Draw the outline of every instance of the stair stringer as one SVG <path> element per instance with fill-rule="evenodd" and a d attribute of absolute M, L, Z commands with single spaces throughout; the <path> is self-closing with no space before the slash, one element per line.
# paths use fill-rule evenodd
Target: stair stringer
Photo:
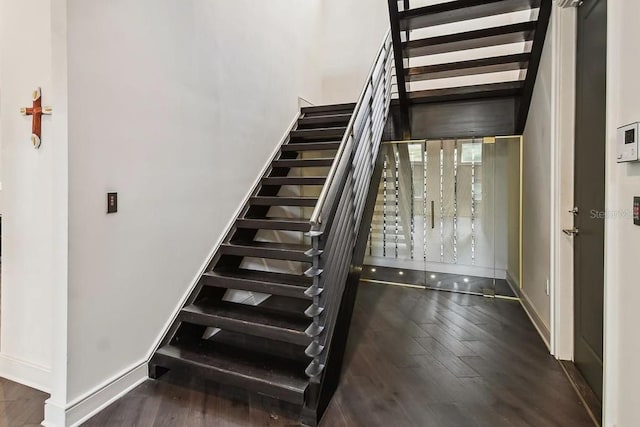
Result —
<path fill-rule="evenodd" d="M 207 259 L 204 263 L 190 286 L 174 310 L 171 317 L 159 335 L 154 346 L 151 350 L 147 358 L 149 365 L 149 376 L 156 379 L 159 375 L 155 371 L 155 367 L 151 364 L 151 360 L 158 349 L 172 341 L 181 323 L 179 316 L 182 309 L 195 301 L 204 286 L 202 276 L 208 271 L 217 264 L 221 256 L 220 251 L 220 246 L 229 240 L 238 229 L 235 227 L 236 219 L 245 214 L 249 207 L 249 200 L 258 192 L 261 187 L 262 178 L 268 174 L 272 167 L 272 163 L 278 156 L 282 146 L 289 142 L 291 132 L 296 129 L 299 120 L 302 112 L 298 111 L 284 133 L 282 138 L 275 147 L 262 169 L 257 176 L 250 190 L 245 196 L 242 202 L 232 216 L 225 229 L 225 231 L 214 245 Z"/>
<path fill-rule="evenodd" d="M 367 246 L 369 232 L 378 193 L 378 189 L 382 174 L 385 153 L 382 147 L 378 153 L 373 173 L 370 181 L 363 215 L 358 234 L 356 246 L 354 250 L 346 285 L 340 305 L 336 326 L 331 341 L 330 350 L 321 382 L 318 386 L 317 399 L 313 401 L 307 401 L 303 409 L 301 419 L 303 425 L 314 427 L 319 424 L 339 384 L 351 321 L 357 295 L 357 291 Z"/>

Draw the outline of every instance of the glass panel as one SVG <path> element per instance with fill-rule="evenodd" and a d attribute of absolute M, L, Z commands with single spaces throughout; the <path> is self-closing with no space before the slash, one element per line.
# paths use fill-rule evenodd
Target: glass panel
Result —
<path fill-rule="evenodd" d="M 512 296 L 505 278 L 513 276 L 512 283 L 520 279 L 520 139 L 491 139 L 434 140 L 417 142 L 385 144 L 383 148 L 385 157 L 384 167 L 370 233 L 365 278 L 392 283 L 404 283 L 438 289 L 483 295 L 496 293 Z"/>
<path fill-rule="evenodd" d="M 493 290 L 494 265 L 493 192 L 491 186 L 493 182 L 492 148 L 485 148 L 481 140 L 455 140 L 427 141 L 427 156 L 435 160 L 431 163 L 435 166 L 429 169 L 427 175 L 427 193 L 432 196 L 428 204 L 429 215 L 433 215 L 427 235 L 428 252 L 425 261 L 425 281 L 430 288 L 479 294 Z"/>
<path fill-rule="evenodd" d="M 521 177 L 520 168 L 520 138 L 498 138 L 495 147 L 496 154 L 495 207 L 496 241 L 495 245 L 496 257 L 496 295 L 516 297 L 516 295 L 512 288 L 519 286 L 520 274 L 520 181 Z"/>
<path fill-rule="evenodd" d="M 416 233 L 421 233 L 423 218 L 421 209 L 416 212 L 416 196 L 420 204 L 421 197 L 416 188 L 421 189 L 422 185 L 414 181 L 422 172 L 420 144 L 416 148 L 406 144 L 385 144 L 383 148 L 385 156 L 382 177 L 372 221 L 368 245 L 368 256 L 364 263 L 368 265 L 363 277 L 388 283 L 405 282 L 412 285 L 424 286 L 422 263 L 422 249 L 416 240 Z"/>
<path fill-rule="evenodd" d="M 477 203 L 477 226 L 475 232 L 476 251 L 475 268 L 478 276 L 482 277 L 480 289 L 483 294 L 489 296 L 495 295 L 496 261 L 496 214 L 501 210 L 496 204 L 495 184 L 497 180 L 496 173 L 496 148 L 495 139 L 489 139 L 489 142 L 482 144 L 482 163 L 478 180 L 480 198 Z"/>

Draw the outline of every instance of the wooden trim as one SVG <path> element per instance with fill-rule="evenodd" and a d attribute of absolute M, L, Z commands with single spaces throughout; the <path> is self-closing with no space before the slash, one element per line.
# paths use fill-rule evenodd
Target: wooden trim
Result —
<path fill-rule="evenodd" d="M 52 376 L 51 370 L 47 367 L 37 365 L 27 361 L 11 357 L 5 354 L 0 354 L 0 377 L 19 383 L 49 394 L 51 390 Z"/>
<path fill-rule="evenodd" d="M 388 0 L 388 4 L 389 8 L 393 50 L 394 50 L 394 57 L 398 96 L 400 107 L 400 129 L 405 139 L 410 139 L 410 131 L 409 104 L 405 79 L 405 73 L 403 49 L 401 37 L 401 32 L 399 22 L 399 14 L 397 0 Z"/>
<path fill-rule="evenodd" d="M 439 64 L 409 68 L 405 70 L 406 78 L 410 81 L 418 81 L 474 75 L 488 73 L 517 70 L 526 70 L 529 60 L 530 53 L 517 54 L 468 60 L 449 63 Z"/>
<path fill-rule="evenodd" d="M 520 300 L 522 306 L 546 345 L 549 350 L 552 348 L 550 342 L 551 336 L 549 328 L 538 314 L 533 305 L 530 301 L 527 295 L 524 293 L 523 284 L 521 283 L 519 288 L 514 289 L 516 292 Z"/>
<path fill-rule="evenodd" d="M 413 30 L 433 26 L 479 18 L 530 9 L 538 8 L 541 0 L 458 0 L 411 9 L 400 13 L 400 25 L 403 30 Z"/>
<path fill-rule="evenodd" d="M 408 57 L 416 57 L 479 48 L 494 46 L 510 43 L 514 43 L 535 40 L 538 23 L 534 21 L 528 21 L 500 26 L 430 37 L 415 40 L 411 40 L 403 43 L 404 54 Z"/>
<path fill-rule="evenodd" d="M 519 80 L 515 81 L 467 86 L 433 89 L 413 92 L 409 93 L 411 104 L 428 103 L 440 103 L 465 100 L 478 100 L 486 98 L 500 98 L 517 96 L 521 93 L 523 82 Z"/>
<path fill-rule="evenodd" d="M 575 365 L 572 361 L 559 360 L 559 364 L 566 375 L 575 391 L 593 422 L 596 427 L 600 427 L 602 422 L 602 404 L 597 397 Z"/>
<path fill-rule="evenodd" d="M 537 76 L 538 71 L 542 55 L 553 5 L 551 0 L 542 0 L 537 22 L 529 64 L 521 101 L 516 122 L 516 133 L 523 133 L 526 124 Z"/>

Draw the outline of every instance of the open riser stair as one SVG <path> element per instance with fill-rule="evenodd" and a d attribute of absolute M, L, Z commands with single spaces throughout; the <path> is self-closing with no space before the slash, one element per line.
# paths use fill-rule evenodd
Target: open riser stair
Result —
<path fill-rule="evenodd" d="M 403 136 L 410 135 L 412 110 L 419 104 L 440 104 L 464 101 L 475 101 L 493 99 L 512 99 L 513 121 L 512 127 L 515 134 L 522 133 L 527 117 L 552 7 L 552 0 L 459 0 L 440 2 L 421 0 L 388 0 L 398 80 L 398 101 L 401 111 Z M 434 136 L 462 136 L 458 135 L 429 135 Z M 433 115 L 433 107 L 428 111 Z"/>
<path fill-rule="evenodd" d="M 305 373 L 309 360 L 304 351 L 313 339 L 305 333 L 314 320 L 304 314 L 314 298 L 309 290 L 313 284 L 313 278 L 303 275 L 314 259 L 306 253 L 312 249 L 310 239 L 304 235 L 312 229 L 304 208 L 314 208 L 319 198 L 300 195 L 307 186 L 323 187 L 355 105 L 336 105 L 321 113 L 313 108 L 302 109 L 297 125 L 291 132 L 236 221 L 232 230 L 220 247 L 210 266 L 201 278 L 187 305 L 182 309 L 172 331 L 154 357 L 152 364 L 156 367 L 197 371 L 229 385 L 247 388 L 280 400 L 302 405 L 309 380 Z M 291 261 L 291 271 L 284 272 L 268 271 L 269 260 Z M 304 153 L 323 150 L 321 158 L 307 158 Z M 286 238 L 297 243 L 281 243 L 279 231 L 287 232 Z M 313 168 L 315 173 L 324 172 L 317 176 L 305 176 L 305 168 Z M 253 297 L 258 294 L 265 299 L 255 306 Z M 268 237 L 258 237 L 262 230 L 274 231 Z M 269 352 L 256 345 L 255 339 L 260 339 Z M 209 337 L 211 327 L 219 331 Z M 261 262 L 246 263 L 246 258 Z"/>
<path fill-rule="evenodd" d="M 354 256 L 359 239 L 366 241 L 370 223 L 361 223 L 363 217 L 371 217 L 377 192 L 377 181 L 371 184 L 377 167 L 381 171 L 379 149 L 391 99 L 392 51 L 390 33 L 382 45 L 358 103 L 304 107 L 221 244 L 150 361 L 150 376 L 157 378 L 170 369 L 186 375 L 202 376 L 226 386 L 240 388 L 298 407 L 303 424 L 316 425 L 336 384 L 335 377 L 339 372 L 347 334 L 334 334 L 337 321 L 348 322 L 341 329 L 348 328 L 349 313 L 344 309 L 354 302 L 353 286 L 348 285 L 353 263 L 363 262 Z"/>
<path fill-rule="evenodd" d="M 524 127 L 550 13 L 551 0 L 460 0 L 424 5 L 407 0 L 389 0 L 391 25 L 356 103 L 305 107 L 300 112 L 216 252 L 176 317 L 149 363 L 150 377 L 159 378 L 170 369 L 188 376 L 201 376 L 220 384 L 267 396 L 298 408 L 303 425 L 317 425 L 338 383 L 364 253 L 379 250 L 376 240 L 385 241 L 392 227 L 394 251 L 406 250 L 413 228 L 400 213 L 412 210 L 411 203 L 396 196 L 405 177 L 393 174 L 400 155 L 380 146 L 390 121 L 396 123 L 397 115 L 392 108 L 392 86 L 394 67 L 401 126 L 403 136 L 411 135 L 410 106 L 433 106 L 474 100 L 511 99 L 519 129 Z M 517 44 L 526 46 L 522 52 L 509 52 L 494 48 Z M 378 194 L 398 207 L 391 212 L 376 201 Z M 502 81 L 487 76 L 518 75 Z M 460 84 L 458 79 L 478 78 L 472 83 Z M 477 24 L 481 19 L 488 19 L 482 27 Z"/>

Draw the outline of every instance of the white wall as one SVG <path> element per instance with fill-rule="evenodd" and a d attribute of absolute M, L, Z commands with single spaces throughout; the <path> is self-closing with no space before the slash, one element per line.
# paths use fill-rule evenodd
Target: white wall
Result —
<path fill-rule="evenodd" d="M 138 375 L 169 322 L 296 113 L 300 97 L 312 103 L 355 100 L 388 24 L 385 1 L 357 25 L 332 12 L 330 22 L 323 25 L 327 5 L 319 0 L 277 0 L 270 2 L 127 1 L 87 2 L 76 0 L 1 0 L 1 109 L 3 236 L 2 352 L 0 356 L 0 374 L 53 392 L 46 411 L 47 426 L 71 424 L 114 397 L 111 381 L 131 371 Z M 42 148 L 37 152 L 29 144 L 30 122 L 18 114 L 19 107 L 28 105 L 32 88 L 42 86 L 45 103 L 54 105 L 54 116 L 45 118 Z M 119 191 L 121 212 L 107 216 L 104 211 L 107 191 Z M 337 51 L 325 56 L 325 40 L 332 40 Z M 340 67 L 358 69 L 353 74 L 339 75 Z M 350 80 L 346 86 L 334 89 L 337 78 Z M 136 380 L 124 375 L 127 386 Z"/>
<path fill-rule="evenodd" d="M 553 7 L 529 115 L 524 134 L 523 151 L 523 260 L 521 292 L 525 307 L 555 356 L 561 359 L 571 360 L 573 350 L 573 248 L 571 239 L 562 233 L 562 228 L 573 228 L 573 216 L 568 212 L 573 206 L 573 148 L 574 144 L 576 11 L 572 8 L 564 9 Z M 547 294 L 547 280 L 549 280 L 549 294 Z"/>
<path fill-rule="evenodd" d="M 523 152 L 523 249 L 522 290 L 523 296 L 539 317 L 547 330 L 550 330 L 550 299 L 546 292 L 546 282 L 550 279 L 551 239 L 551 185 L 552 121 L 552 61 L 553 35 L 551 30 L 547 35 L 538 73 L 528 118 L 524 133 Z M 550 30 L 554 27 L 550 24 Z"/>
<path fill-rule="evenodd" d="M 520 288 L 521 236 L 521 161 L 521 142 L 520 137 L 503 141 L 497 139 L 497 144 L 501 144 L 506 145 L 507 157 L 506 164 L 506 170 L 507 182 L 505 192 L 508 195 L 506 211 L 507 241 L 507 276 L 512 282 L 512 286 Z"/>
<path fill-rule="evenodd" d="M 60 231 L 65 231 L 64 219 L 61 223 L 58 215 L 66 203 L 65 169 L 56 162 L 66 156 L 66 139 L 54 133 L 54 127 L 64 119 L 64 112 L 55 108 L 65 103 L 53 79 L 52 51 L 53 47 L 50 0 L 27 0 L 21 1 L 3 0 L 0 24 L 1 56 L 1 117 L 2 199 L 3 210 L 2 227 L 2 285 L 0 374 L 47 391 L 50 387 L 50 373 L 52 362 L 52 301 L 58 281 L 56 263 L 65 264 L 64 239 L 60 237 Z M 42 146 L 38 151 L 30 143 L 31 119 L 20 115 L 19 108 L 31 105 L 31 91 L 38 86 L 42 87 L 43 103 L 54 106 L 54 116 L 43 118 Z"/>
<path fill-rule="evenodd" d="M 298 109 L 298 96 L 319 104 L 321 90 L 313 43 L 319 36 L 320 1 L 281 0 L 274 2 L 137 1 L 92 2 L 69 0 L 69 51 L 70 229 L 68 402 L 78 402 L 95 387 L 146 360 L 164 328 L 268 159 Z M 119 213 L 105 215 L 106 192 L 119 191 Z"/>
<path fill-rule="evenodd" d="M 640 380 L 640 367 L 637 362 L 640 351 L 640 342 L 637 326 L 640 322 L 640 292 L 638 276 L 638 255 L 640 251 L 640 227 L 634 226 L 629 217 L 622 219 L 611 219 L 606 222 L 606 257 L 605 310 L 605 344 L 604 425 L 608 427 L 623 427 L 640 425 L 640 409 L 637 398 L 637 385 Z M 616 127 L 640 120 L 640 84 L 637 71 L 640 66 L 640 28 L 637 24 L 637 19 L 640 14 L 640 3 L 627 1 L 610 1 L 608 5 L 608 64 L 607 77 L 608 81 L 607 120 L 608 133 L 607 180 L 607 211 L 628 212 L 632 207 L 632 196 L 640 196 L 640 164 L 616 165 Z"/>
<path fill-rule="evenodd" d="M 388 6 L 386 0 L 354 0 L 346 2 L 338 0 L 322 0 L 323 25 L 322 46 L 322 80 L 323 103 L 329 104 L 333 103 L 356 102 L 364 85 L 366 77 L 372 65 L 383 38 L 390 25 L 389 21 Z"/>

